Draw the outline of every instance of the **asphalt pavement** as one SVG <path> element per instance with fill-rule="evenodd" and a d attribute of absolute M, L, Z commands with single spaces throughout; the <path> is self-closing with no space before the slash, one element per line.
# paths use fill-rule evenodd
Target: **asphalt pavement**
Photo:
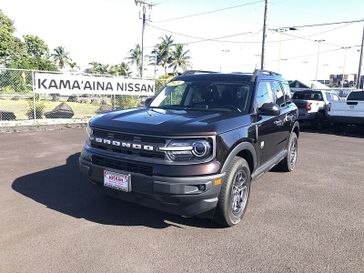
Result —
<path fill-rule="evenodd" d="M 0 134 L 0 272 L 98 272 L 270 272 L 364 272 L 364 134 L 333 134 L 329 132 L 302 132 L 299 142 L 299 162 L 296 170 L 291 173 L 271 171 L 252 185 L 251 199 L 243 221 L 237 227 L 221 229 L 209 220 L 194 218 L 188 219 L 106 197 L 85 179 L 78 171 L 78 158 L 85 136 L 84 129 L 65 129 L 51 131 L 5 134 Z"/>

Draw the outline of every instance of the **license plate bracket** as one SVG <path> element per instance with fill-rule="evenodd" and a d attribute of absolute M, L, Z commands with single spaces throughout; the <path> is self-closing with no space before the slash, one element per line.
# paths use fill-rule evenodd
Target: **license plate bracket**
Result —
<path fill-rule="evenodd" d="M 126 192 L 130 192 L 131 190 L 131 175 L 129 174 L 125 174 L 112 171 L 108 170 L 104 170 L 104 186 L 110 188 L 117 190 Z"/>

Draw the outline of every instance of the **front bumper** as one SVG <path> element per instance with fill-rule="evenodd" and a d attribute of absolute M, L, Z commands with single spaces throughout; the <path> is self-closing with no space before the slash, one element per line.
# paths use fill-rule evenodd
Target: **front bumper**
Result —
<path fill-rule="evenodd" d="M 164 211 L 180 215 L 189 216 L 199 215 L 213 210 L 217 205 L 221 187 L 221 183 L 215 183 L 215 180 L 222 179 L 225 174 L 218 174 L 199 176 L 177 177 L 153 175 L 149 176 L 143 174 L 100 166 L 93 163 L 80 157 L 79 162 L 80 169 L 83 174 L 88 177 L 90 182 L 101 187 L 111 195 L 120 199 Z M 131 175 L 131 192 L 124 192 L 107 188 L 103 186 L 104 174 L 104 170 L 109 170 L 117 172 L 126 173 Z"/>

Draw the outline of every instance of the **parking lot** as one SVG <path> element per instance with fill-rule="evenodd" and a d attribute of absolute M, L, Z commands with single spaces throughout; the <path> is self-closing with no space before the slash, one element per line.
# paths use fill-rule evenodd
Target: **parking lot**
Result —
<path fill-rule="evenodd" d="M 301 134 L 299 162 L 296 170 L 292 173 L 270 172 L 253 184 L 249 206 L 242 223 L 231 229 L 221 229 L 210 221 L 196 218 L 187 219 L 109 198 L 94 188 L 78 171 L 78 158 L 85 135 L 84 129 L 66 129 L 52 131 L 0 134 L 0 272 L 364 272 L 364 140 L 362 132 L 352 132 L 346 135 L 305 131 Z"/>

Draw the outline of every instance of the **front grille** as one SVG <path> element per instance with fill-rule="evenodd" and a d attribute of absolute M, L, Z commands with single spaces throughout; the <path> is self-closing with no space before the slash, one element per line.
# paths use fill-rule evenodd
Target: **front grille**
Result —
<path fill-rule="evenodd" d="M 150 176 L 153 175 L 153 168 L 152 166 L 138 163 L 134 163 L 117 160 L 102 157 L 98 156 L 92 156 L 92 163 L 100 166 L 124 171 L 137 173 L 146 175 Z"/>
<path fill-rule="evenodd" d="M 167 158 L 164 152 L 158 151 L 158 147 L 165 146 L 166 139 L 158 137 L 148 136 L 134 136 L 134 135 L 115 132 L 111 132 L 97 129 L 93 129 L 93 137 L 98 138 L 107 139 L 113 141 L 126 142 L 130 143 L 139 144 L 143 147 L 146 145 L 154 147 L 153 151 L 141 149 L 125 148 L 127 147 L 116 146 L 104 143 L 96 142 L 95 140 L 91 141 L 91 147 L 121 154 L 143 157 L 150 158 L 162 159 L 162 160 Z"/>
<path fill-rule="evenodd" d="M 134 155 L 143 157 L 154 158 L 164 159 L 165 158 L 165 154 L 162 152 L 139 151 L 137 150 L 125 149 L 114 147 L 107 146 L 102 144 L 92 142 L 91 146 L 94 148 L 95 148 L 112 152 L 128 155 Z"/>
<path fill-rule="evenodd" d="M 141 142 L 148 143 L 156 143 L 163 144 L 165 143 L 165 139 L 160 137 L 148 136 L 136 136 L 129 134 L 122 133 L 116 132 L 104 131 L 106 130 L 93 129 L 93 133 L 95 136 L 106 137 L 112 135 L 112 137 L 116 139 L 120 139 L 128 141 L 133 141 L 133 139 L 138 138 Z"/>

